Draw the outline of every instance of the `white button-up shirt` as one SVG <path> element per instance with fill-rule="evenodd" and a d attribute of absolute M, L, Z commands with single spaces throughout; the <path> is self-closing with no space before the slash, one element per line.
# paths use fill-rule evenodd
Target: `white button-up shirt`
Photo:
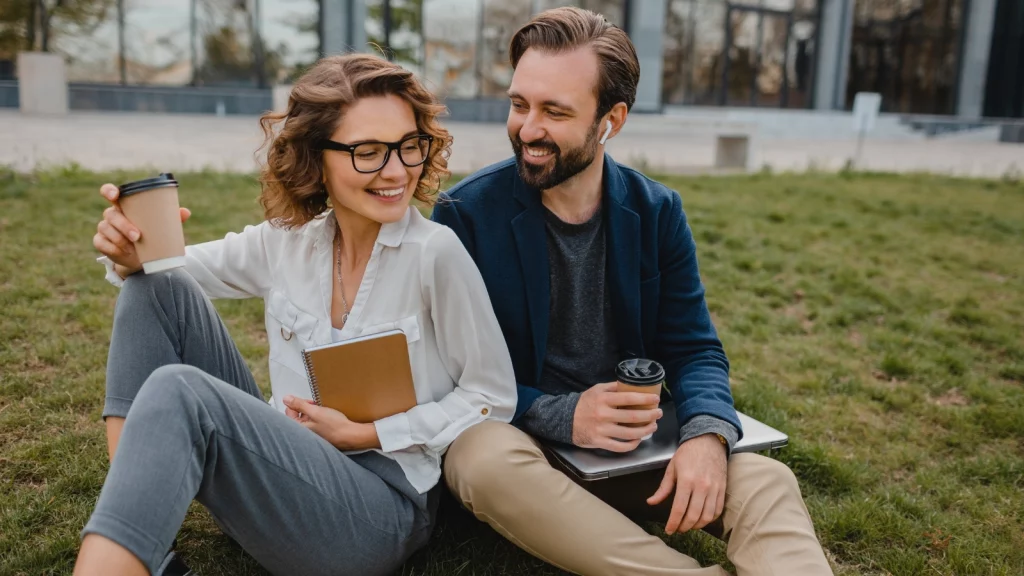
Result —
<path fill-rule="evenodd" d="M 478 269 L 452 230 L 432 222 L 411 207 L 402 220 L 381 226 L 348 320 L 338 336 L 345 339 L 396 328 L 406 333 L 418 406 L 374 423 L 384 454 L 398 462 L 413 487 L 423 494 L 439 482 L 442 455 L 459 433 L 488 418 L 511 421 L 517 400 L 514 374 L 508 350 Z M 312 398 L 300 352 L 305 348 L 332 342 L 333 242 L 336 229 L 332 212 L 288 231 L 264 222 L 217 240 L 186 247 L 186 268 L 210 298 L 263 298 L 270 351 L 271 405 L 283 412 L 283 404 L 273 400 L 289 394 L 304 398 Z M 115 285 L 122 284 L 107 258 L 100 259 L 108 268 L 107 278 Z"/>

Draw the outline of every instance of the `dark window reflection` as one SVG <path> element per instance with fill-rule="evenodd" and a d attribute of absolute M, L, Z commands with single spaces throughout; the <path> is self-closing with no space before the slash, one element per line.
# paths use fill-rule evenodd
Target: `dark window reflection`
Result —
<path fill-rule="evenodd" d="M 809 108 L 813 105 L 812 96 L 812 89 L 815 75 L 814 71 L 817 36 L 817 18 L 815 14 L 798 15 L 793 23 L 789 40 L 790 45 L 788 53 L 787 70 L 789 91 L 787 105 L 791 108 Z"/>
<path fill-rule="evenodd" d="M 727 68 L 725 72 L 726 84 L 726 95 L 721 103 L 727 105 L 755 105 L 755 81 L 759 64 L 758 59 L 759 37 L 759 24 L 761 13 L 747 10 L 731 10 L 728 24 L 727 37 L 729 41 L 726 47 Z"/>
<path fill-rule="evenodd" d="M 856 93 L 862 91 L 882 93 L 882 110 L 892 112 L 935 114 L 950 114 L 954 112 L 956 85 L 963 20 L 963 0 L 858 0 L 856 4 L 846 99 L 849 109 Z"/>
<path fill-rule="evenodd" d="M 712 105 L 717 103 L 720 88 L 725 36 L 724 22 L 726 11 L 724 2 L 712 1 L 675 0 L 669 1 L 664 36 L 665 44 L 663 68 L 663 101 L 668 104 Z"/>
<path fill-rule="evenodd" d="M 989 62 L 983 115 L 991 117 L 1024 117 L 1024 4 L 1016 0 L 998 0 L 995 25 L 992 44 L 1001 48 L 991 52 Z"/>

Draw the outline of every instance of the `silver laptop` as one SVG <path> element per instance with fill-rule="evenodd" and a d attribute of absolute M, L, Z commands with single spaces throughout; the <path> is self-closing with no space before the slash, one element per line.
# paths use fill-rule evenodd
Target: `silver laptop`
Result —
<path fill-rule="evenodd" d="M 665 468 L 678 447 L 679 432 L 674 403 L 666 402 L 661 405 L 664 414 L 653 437 L 644 441 L 632 452 L 622 454 L 598 449 L 587 449 L 555 442 L 545 442 L 545 449 L 581 480 L 597 480 L 655 469 Z M 789 439 L 787 435 L 742 413 L 737 412 L 743 431 L 743 437 L 733 448 L 733 453 L 771 451 L 787 445 Z"/>

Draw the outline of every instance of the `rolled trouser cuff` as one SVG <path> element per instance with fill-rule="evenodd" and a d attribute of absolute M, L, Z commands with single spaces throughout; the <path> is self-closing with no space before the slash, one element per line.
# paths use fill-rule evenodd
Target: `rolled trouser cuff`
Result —
<path fill-rule="evenodd" d="M 132 399 L 112 396 L 106 396 L 102 413 L 102 418 L 113 417 L 126 418 L 133 401 Z"/>
<path fill-rule="evenodd" d="M 158 541 L 150 537 L 143 531 L 120 518 L 112 515 L 100 512 L 94 512 L 81 533 L 82 540 L 89 534 L 94 534 L 102 536 L 123 547 L 139 559 L 146 567 L 150 574 L 155 574 L 161 562 L 168 552 Z"/>

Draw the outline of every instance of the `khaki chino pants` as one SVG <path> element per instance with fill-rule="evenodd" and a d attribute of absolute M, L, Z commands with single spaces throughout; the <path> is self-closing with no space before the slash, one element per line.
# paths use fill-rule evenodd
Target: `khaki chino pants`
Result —
<path fill-rule="evenodd" d="M 443 471 L 450 490 L 472 513 L 525 551 L 563 570 L 585 575 L 677 576 L 723 576 L 729 574 L 720 566 L 704 567 L 647 532 L 627 516 L 665 520 L 671 504 L 653 510 L 644 500 L 655 492 L 662 473 L 632 476 L 627 491 L 622 483 L 600 481 L 578 484 L 550 464 L 536 439 L 510 425 L 488 420 L 462 433 L 448 450 Z M 816 536 L 794 474 L 783 464 L 760 455 L 743 453 L 730 457 L 723 515 L 706 529 L 727 542 L 727 556 L 736 567 L 738 576 L 812 576 L 833 574 Z"/>

